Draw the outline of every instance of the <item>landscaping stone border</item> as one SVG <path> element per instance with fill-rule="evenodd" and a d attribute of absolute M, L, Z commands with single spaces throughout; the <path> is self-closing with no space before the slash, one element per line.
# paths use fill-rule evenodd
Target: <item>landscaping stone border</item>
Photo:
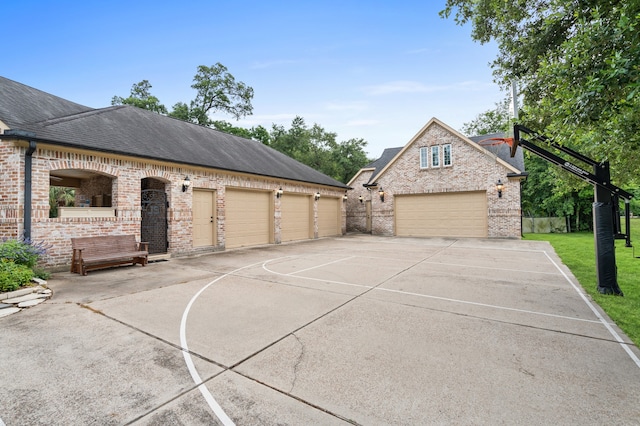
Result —
<path fill-rule="evenodd" d="M 20 289 L 12 292 L 0 293 L 0 318 L 19 312 L 23 309 L 31 307 L 39 304 L 50 298 L 52 295 L 52 291 L 46 287 L 47 281 L 35 278 L 32 281 L 37 285 L 30 287 Z"/>

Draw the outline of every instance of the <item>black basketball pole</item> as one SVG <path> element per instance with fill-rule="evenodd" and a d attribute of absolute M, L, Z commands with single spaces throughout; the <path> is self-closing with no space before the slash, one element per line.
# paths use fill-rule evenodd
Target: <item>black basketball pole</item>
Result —
<path fill-rule="evenodd" d="M 618 202 L 619 196 L 629 202 L 633 195 L 610 183 L 610 169 L 608 161 L 599 163 L 568 148 L 558 145 L 548 138 L 520 125 L 514 125 L 514 138 L 511 150 L 512 158 L 519 145 L 540 157 L 562 168 L 594 186 L 593 221 L 596 263 L 597 289 L 601 294 L 623 295 L 617 282 L 617 269 L 615 257 L 615 237 L 626 237 L 628 246 L 630 246 L 629 208 L 625 208 L 627 234 L 620 234 L 616 226 L 620 218 L 613 215 L 619 215 Z M 593 167 L 593 173 L 583 169 L 559 156 L 542 148 L 530 141 L 519 136 L 521 132 L 532 136 L 533 140 L 547 144 Z"/>
<path fill-rule="evenodd" d="M 597 185 L 594 185 L 594 193 L 593 214 L 596 264 L 596 268 L 598 291 L 602 294 L 610 294 L 623 296 L 617 281 L 617 269 L 615 257 L 615 246 L 614 213 L 617 214 L 617 206 L 614 207 L 613 202 L 615 198 L 610 191 Z M 594 166 L 594 170 L 596 177 L 605 182 L 610 181 L 610 173 L 609 162 L 607 161 Z"/>

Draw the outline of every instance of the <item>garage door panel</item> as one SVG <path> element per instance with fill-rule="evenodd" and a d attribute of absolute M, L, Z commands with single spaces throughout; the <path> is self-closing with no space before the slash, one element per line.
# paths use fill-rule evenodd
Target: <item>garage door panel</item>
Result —
<path fill-rule="evenodd" d="M 441 237 L 487 237 L 487 207 L 486 192 L 482 191 L 473 192 L 434 194 L 406 195 L 395 196 L 396 236 Z"/>
<path fill-rule="evenodd" d="M 321 237 L 336 236 L 341 235 L 340 216 L 340 199 L 336 198 L 320 198 L 318 201 L 318 236 Z"/>
<path fill-rule="evenodd" d="M 306 195 L 286 194 L 281 198 L 281 210 L 282 214 L 281 225 L 281 239 L 283 242 L 288 241 L 294 241 L 312 238 L 311 219 L 311 205 L 310 196 Z"/>
<path fill-rule="evenodd" d="M 270 193 L 266 192 L 243 190 L 227 189 L 225 195 L 225 246 L 229 248 L 256 245 L 267 244 L 271 242 L 271 226 L 272 218 L 270 206 Z"/>

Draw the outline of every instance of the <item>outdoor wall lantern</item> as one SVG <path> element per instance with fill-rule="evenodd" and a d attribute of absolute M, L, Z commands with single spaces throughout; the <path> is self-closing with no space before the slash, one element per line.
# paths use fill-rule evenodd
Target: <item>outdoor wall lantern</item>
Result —
<path fill-rule="evenodd" d="M 358 198 L 360 203 L 363 203 L 363 198 L 360 194 L 359 198 Z"/>
<path fill-rule="evenodd" d="M 348 199 L 347 191 L 345 191 L 345 194 L 343 196 L 343 202 L 346 202 Z"/>
<path fill-rule="evenodd" d="M 281 186 L 276 192 L 276 197 L 279 198 L 283 195 L 283 190 Z"/>
<path fill-rule="evenodd" d="M 502 193 L 504 186 L 501 180 L 502 179 L 499 179 L 496 184 L 496 188 L 498 193 L 498 197 L 500 198 L 502 197 Z"/>
<path fill-rule="evenodd" d="M 320 199 L 320 195 L 321 196 L 319 192 L 317 192 L 314 196 L 314 198 L 316 201 Z"/>
<path fill-rule="evenodd" d="M 378 192 L 378 193 L 380 197 L 381 202 L 384 202 L 384 197 L 385 193 L 382 187 L 381 186 Z"/>
<path fill-rule="evenodd" d="M 185 176 L 185 177 L 182 183 L 182 191 L 185 192 L 187 191 L 191 184 L 191 182 L 188 176 Z"/>

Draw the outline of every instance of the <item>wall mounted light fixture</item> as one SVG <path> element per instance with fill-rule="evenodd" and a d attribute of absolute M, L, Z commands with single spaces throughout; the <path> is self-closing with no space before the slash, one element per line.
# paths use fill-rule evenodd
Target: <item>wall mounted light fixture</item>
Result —
<path fill-rule="evenodd" d="M 276 197 L 279 198 L 283 195 L 283 190 L 281 186 L 276 192 Z"/>
<path fill-rule="evenodd" d="M 346 202 L 348 199 L 347 191 L 345 191 L 345 194 L 343 196 L 343 202 Z"/>
<path fill-rule="evenodd" d="M 360 194 L 359 198 L 358 198 L 360 203 L 363 203 L 363 198 Z"/>
<path fill-rule="evenodd" d="M 496 184 L 496 188 L 498 193 L 498 197 L 500 198 L 502 197 L 502 193 L 504 186 L 504 185 L 501 180 L 502 179 L 499 179 Z"/>
<path fill-rule="evenodd" d="M 316 201 L 320 199 L 320 195 L 321 196 L 319 192 L 317 192 L 314 196 L 314 198 Z"/>
<path fill-rule="evenodd" d="M 191 182 L 188 176 L 185 176 L 185 177 L 182 183 L 182 191 L 185 192 L 186 192 L 191 185 Z"/>
<path fill-rule="evenodd" d="M 381 186 L 378 192 L 378 193 L 380 197 L 381 202 L 384 202 L 384 197 L 385 193 L 382 187 Z"/>

